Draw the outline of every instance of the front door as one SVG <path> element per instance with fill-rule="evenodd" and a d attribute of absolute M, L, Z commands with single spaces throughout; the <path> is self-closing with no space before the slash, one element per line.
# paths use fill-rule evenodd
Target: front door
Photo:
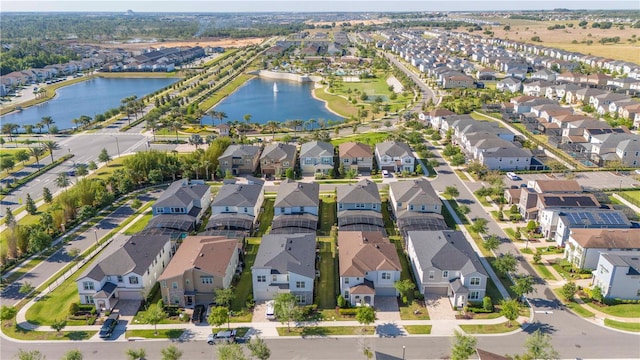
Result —
<path fill-rule="evenodd" d="M 193 296 L 186 296 L 185 303 L 186 303 L 185 306 L 190 307 L 188 306 L 193 306 Z"/>
<path fill-rule="evenodd" d="M 104 300 L 99 300 L 98 303 L 98 309 L 102 309 L 106 308 L 105 305 L 106 305 Z"/>

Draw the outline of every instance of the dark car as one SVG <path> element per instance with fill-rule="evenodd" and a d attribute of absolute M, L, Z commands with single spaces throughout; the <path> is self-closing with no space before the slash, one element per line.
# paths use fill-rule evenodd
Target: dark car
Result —
<path fill-rule="evenodd" d="M 205 309 L 204 305 L 195 305 L 192 317 L 192 322 L 195 323 L 201 323 L 205 314 Z"/>
<path fill-rule="evenodd" d="M 117 325 L 118 324 L 119 314 L 115 313 L 117 314 L 111 314 L 103 324 L 99 332 L 99 337 L 102 338 L 108 338 L 112 336 L 113 331 Z"/>

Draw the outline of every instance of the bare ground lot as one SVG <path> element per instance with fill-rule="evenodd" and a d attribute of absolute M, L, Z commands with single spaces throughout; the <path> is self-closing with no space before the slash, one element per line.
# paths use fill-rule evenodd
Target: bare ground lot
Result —
<path fill-rule="evenodd" d="M 216 38 L 212 38 L 208 39 L 202 39 L 187 41 L 175 41 L 153 42 L 127 43 L 120 43 L 116 44 L 110 43 L 91 44 L 93 45 L 108 48 L 119 48 L 132 50 L 145 49 L 151 47 L 166 47 L 164 48 L 187 46 L 189 47 L 200 46 L 204 47 L 209 46 L 216 47 L 218 46 L 228 48 L 234 48 L 263 43 L 264 38 L 246 38 L 240 39 L 222 38 L 224 39 Z"/>

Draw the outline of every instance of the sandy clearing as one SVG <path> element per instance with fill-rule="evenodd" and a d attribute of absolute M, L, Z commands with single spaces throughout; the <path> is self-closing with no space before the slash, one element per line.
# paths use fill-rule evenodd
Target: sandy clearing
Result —
<path fill-rule="evenodd" d="M 225 38 L 223 39 L 204 39 L 185 41 L 170 41 L 158 42 L 136 43 L 125 43 L 115 44 L 107 43 L 91 44 L 93 45 L 106 48 L 120 48 L 134 50 L 139 49 L 143 49 L 151 47 L 166 47 L 164 48 L 187 46 L 191 47 L 196 46 L 210 46 L 214 47 L 219 46 L 227 48 L 234 48 L 263 43 L 264 38 L 253 38 L 237 39 Z"/>

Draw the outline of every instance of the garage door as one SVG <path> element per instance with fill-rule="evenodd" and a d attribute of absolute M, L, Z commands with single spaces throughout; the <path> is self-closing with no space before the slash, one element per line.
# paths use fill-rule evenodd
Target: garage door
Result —
<path fill-rule="evenodd" d="M 447 296 L 448 288 L 449 287 L 425 287 L 425 295 L 431 295 L 429 294 L 436 295 Z"/>
<path fill-rule="evenodd" d="M 141 300 L 143 299 L 141 290 L 133 290 L 129 291 L 125 290 L 119 290 L 118 292 L 118 296 L 120 299 L 127 300 Z"/>
<path fill-rule="evenodd" d="M 379 296 L 396 296 L 396 289 L 393 287 L 376 287 L 376 295 Z"/>

